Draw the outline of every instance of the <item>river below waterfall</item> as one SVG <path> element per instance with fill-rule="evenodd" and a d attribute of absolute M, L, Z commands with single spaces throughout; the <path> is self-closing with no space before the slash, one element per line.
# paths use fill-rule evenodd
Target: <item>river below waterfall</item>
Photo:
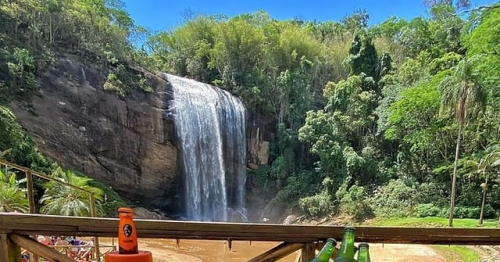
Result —
<path fill-rule="evenodd" d="M 276 242 L 258 242 L 240 241 L 234 241 L 231 250 L 229 250 L 225 241 L 193 240 L 181 240 L 178 248 L 175 240 L 169 239 L 139 239 L 139 249 L 143 250 L 147 250 L 153 253 L 153 262 L 244 262 L 280 244 Z M 370 254 L 372 261 L 383 262 L 402 262 L 413 261 L 442 262 L 461 261 L 460 258 L 447 258 L 435 251 L 431 246 L 412 244 L 370 244 Z M 281 262 L 296 262 L 300 251 L 297 251 L 279 260 Z M 111 238 L 100 238 L 101 244 L 111 244 Z"/>

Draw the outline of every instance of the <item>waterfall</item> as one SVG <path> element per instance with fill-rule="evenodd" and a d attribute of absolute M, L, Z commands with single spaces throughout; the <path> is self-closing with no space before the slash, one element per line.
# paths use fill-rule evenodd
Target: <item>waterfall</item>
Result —
<path fill-rule="evenodd" d="M 170 106 L 173 116 L 183 169 L 183 186 L 182 203 L 185 218 L 189 220 L 204 221 L 233 221 L 235 216 L 239 221 L 246 220 L 245 199 L 246 165 L 246 114 L 245 109 L 241 101 L 227 92 L 216 87 L 189 79 L 168 74 L 164 74 L 173 90 L 173 98 L 170 102 Z"/>

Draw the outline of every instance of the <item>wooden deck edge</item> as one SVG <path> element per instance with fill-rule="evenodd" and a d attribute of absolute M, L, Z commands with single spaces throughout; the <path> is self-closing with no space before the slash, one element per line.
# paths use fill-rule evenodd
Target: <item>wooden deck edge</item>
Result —
<path fill-rule="evenodd" d="M 270 241 L 277 242 L 310 243 L 325 240 L 329 237 L 341 240 L 344 226 L 312 226 L 267 224 L 223 223 L 195 222 L 164 220 L 147 220 L 137 219 L 136 222 L 139 238 L 195 239 L 216 240 L 247 241 Z M 356 241 L 374 243 L 429 244 L 462 245 L 500 245 L 500 228 L 423 228 L 401 227 L 356 227 Z M 118 219 L 108 218 L 91 218 L 37 215 L 13 213 L 0 213 L 0 232 L 30 235 L 40 234 L 51 235 L 55 234 L 66 235 L 112 237 L 117 236 Z"/>

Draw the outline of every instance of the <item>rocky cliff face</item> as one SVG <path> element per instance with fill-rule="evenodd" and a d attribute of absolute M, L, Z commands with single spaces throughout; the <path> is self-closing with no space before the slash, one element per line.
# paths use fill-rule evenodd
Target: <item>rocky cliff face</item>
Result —
<path fill-rule="evenodd" d="M 272 118 L 250 112 L 247 124 L 247 161 L 249 169 L 258 169 L 262 165 L 266 165 L 270 162 L 269 155 L 269 143 L 275 139 L 276 120 Z"/>
<path fill-rule="evenodd" d="M 176 195 L 180 172 L 178 165 L 178 155 L 173 122 L 166 117 L 168 108 L 167 99 L 167 84 L 164 79 L 149 73 L 144 73 L 154 91 L 151 95 L 140 91 L 135 91 L 129 96 L 122 98 L 113 93 L 105 92 L 103 88 L 107 75 L 107 69 L 85 62 L 73 55 L 60 55 L 56 61 L 42 76 L 39 81 L 41 95 L 33 98 L 32 109 L 27 109 L 23 105 L 15 103 L 11 106 L 20 123 L 35 139 L 39 148 L 44 154 L 64 167 L 80 171 L 92 178 L 105 183 L 126 198 L 137 201 L 148 207 L 161 208 L 178 206 Z M 247 125 L 248 166 L 253 169 L 269 161 L 268 144 L 273 138 L 275 123 L 273 119 L 250 113 Z"/>
<path fill-rule="evenodd" d="M 177 150 L 174 144 L 173 125 L 165 116 L 167 108 L 165 94 L 166 82 L 160 78 L 150 74 L 145 75 L 155 92 L 148 94 L 141 91 L 136 91 L 126 98 L 121 98 L 115 94 L 106 92 L 102 89 L 107 77 L 106 69 L 85 63 L 73 56 L 65 55 L 59 57 L 54 65 L 45 72 L 39 81 L 41 96 L 33 98 L 33 109 L 31 113 L 19 104 L 12 104 L 13 110 L 22 126 L 34 136 L 40 150 L 45 154 L 66 168 L 71 168 L 82 172 L 93 178 L 109 185 L 123 196 L 153 206 L 168 206 L 167 200 L 175 188 L 177 171 Z"/>

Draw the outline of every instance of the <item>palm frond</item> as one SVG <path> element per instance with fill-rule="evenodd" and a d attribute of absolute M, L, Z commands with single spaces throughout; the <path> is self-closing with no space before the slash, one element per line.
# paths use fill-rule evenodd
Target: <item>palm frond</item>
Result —
<path fill-rule="evenodd" d="M 40 201 L 43 205 L 41 209 L 41 213 L 52 214 L 59 214 L 69 216 L 90 216 L 90 197 L 88 193 L 82 190 L 66 186 L 56 182 L 48 182 L 45 192 Z M 92 179 L 77 175 L 72 170 L 65 171 L 61 168 L 57 166 L 52 173 L 52 175 L 61 181 L 93 193 L 96 200 L 102 200 L 102 190 L 91 186 L 88 184 Z"/>
<path fill-rule="evenodd" d="M 12 151 L 12 148 L 10 148 L 6 150 L 0 152 L 0 159 L 3 158 Z"/>
<path fill-rule="evenodd" d="M 440 87 L 441 97 L 442 95 L 440 112 L 441 114 L 448 113 L 455 117 L 459 125 L 466 126 L 471 118 L 472 119 L 485 109 L 487 96 L 485 90 L 481 85 L 472 69 L 471 63 L 475 61 L 474 59 L 468 60 L 465 58 L 459 62 L 455 68 L 455 74 L 448 76 L 441 82 Z"/>

